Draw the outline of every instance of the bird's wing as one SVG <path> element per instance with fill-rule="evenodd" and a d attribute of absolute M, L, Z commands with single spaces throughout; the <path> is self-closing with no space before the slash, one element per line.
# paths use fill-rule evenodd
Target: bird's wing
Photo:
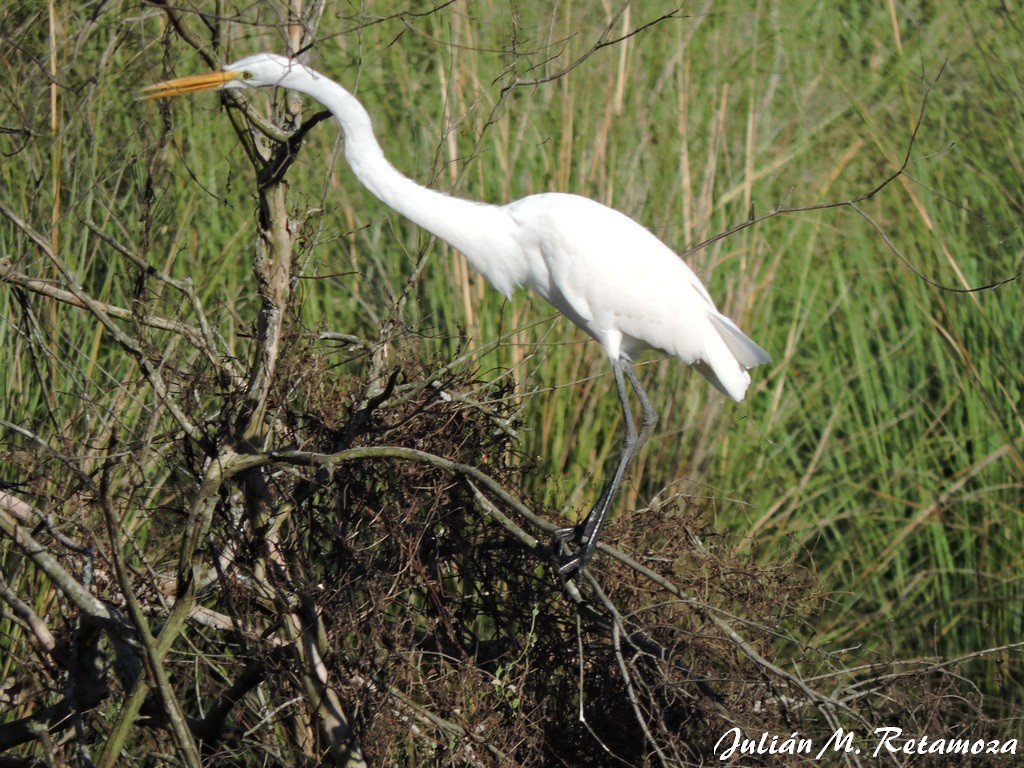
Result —
<path fill-rule="evenodd" d="M 655 235 L 625 215 L 588 199 L 567 195 L 538 195 L 522 200 L 514 209 L 521 231 L 532 233 L 534 247 L 523 250 L 538 254 L 537 265 L 527 283 L 567 317 L 601 343 L 610 357 L 630 356 L 649 346 L 694 365 L 721 391 L 741 400 L 750 379 L 745 370 L 770 359 L 765 351 L 742 333 L 731 320 L 719 313 L 705 286 L 687 264 Z"/>

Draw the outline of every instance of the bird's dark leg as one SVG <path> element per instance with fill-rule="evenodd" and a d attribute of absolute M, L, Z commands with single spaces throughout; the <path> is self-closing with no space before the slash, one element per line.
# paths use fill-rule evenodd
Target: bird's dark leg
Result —
<path fill-rule="evenodd" d="M 657 421 L 657 414 L 628 357 L 611 361 L 623 414 L 625 434 L 618 464 L 613 475 L 604 487 L 597 501 L 582 523 L 572 528 L 560 529 L 556 534 L 556 540 L 560 545 L 570 539 L 582 542 L 581 549 L 562 563 L 558 569 L 561 574 L 568 575 L 581 569 L 592 557 L 602 528 L 616 493 L 628 468 L 639 451 L 651 436 Z M 641 405 L 642 413 L 640 431 L 637 430 L 630 406 L 624 375 L 628 377 Z"/>

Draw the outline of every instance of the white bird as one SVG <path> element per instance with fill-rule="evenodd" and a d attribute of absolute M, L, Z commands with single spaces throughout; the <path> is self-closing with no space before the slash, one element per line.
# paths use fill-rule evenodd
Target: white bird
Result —
<path fill-rule="evenodd" d="M 518 286 L 528 286 L 600 344 L 611 362 L 624 419 L 625 434 L 618 465 L 586 518 L 577 527 L 561 529 L 557 537 L 561 574 L 575 573 L 591 559 L 602 527 L 625 471 L 654 430 L 658 415 L 631 364 L 635 354 L 651 348 L 693 365 L 716 389 L 740 402 L 751 380 L 747 370 L 772 358 L 717 309 L 703 283 L 683 260 L 650 231 L 627 216 L 594 200 L 567 193 L 535 194 L 501 206 L 462 199 L 420 186 L 389 164 L 373 132 L 370 117 L 360 102 L 340 85 L 295 60 L 266 52 L 245 58 L 214 72 L 166 81 L 143 89 L 148 100 L 212 89 L 242 89 L 268 86 L 290 89 L 309 96 L 328 108 L 342 127 L 345 157 L 358 180 L 385 204 L 458 250 L 496 288 L 509 299 Z M 637 430 L 624 379 L 628 378 L 641 404 L 642 416 Z M 580 547 L 575 553 L 567 552 L 564 545 L 571 539 Z"/>

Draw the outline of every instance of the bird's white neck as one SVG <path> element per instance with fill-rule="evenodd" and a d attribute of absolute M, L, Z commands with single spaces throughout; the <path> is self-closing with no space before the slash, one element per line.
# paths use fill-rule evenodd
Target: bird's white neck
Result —
<path fill-rule="evenodd" d="M 513 247 L 511 217 L 500 207 L 458 198 L 421 186 L 401 173 L 388 162 L 374 134 L 370 117 L 360 102 L 342 87 L 324 76 L 312 81 L 304 81 L 301 87 L 288 85 L 310 96 L 328 107 L 340 124 L 344 135 L 344 148 L 346 159 L 356 177 L 371 193 L 388 206 L 457 249 L 499 290 L 507 296 L 525 280 L 525 275 L 512 275 L 504 246 Z"/>

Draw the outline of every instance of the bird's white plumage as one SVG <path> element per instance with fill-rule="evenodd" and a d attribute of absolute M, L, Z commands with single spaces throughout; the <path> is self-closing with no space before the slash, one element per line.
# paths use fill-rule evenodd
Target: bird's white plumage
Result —
<path fill-rule="evenodd" d="M 601 344 L 611 360 L 627 430 L 618 467 L 583 524 L 573 531 L 584 545 L 560 570 L 580 569 L 593 553 L 600 530 L 624 472 L 653 429 L 657 414 L 633 369 L 632 356 L 649 347 L 693 364 L 718 390 L 737 400 L 742 400 L 751 379 L 746 369 L 771 361 L 767 353 L 718 310 L 704 285 L 689 267 L 653 233 L 624 214 L 585 197 L 559 193 L 537 194 L 500 206 L 460 199 L 420 186 L 391 167 L 374 135 L 371 120 L 359 101 L 337 83 L 293 60 L 272 54 L 257 54 L 225 67 L 222 72 L 165 82 L 148 88 L 150 99 L 211 88 L 284 87 L 309 95 L 331 110 L 343 130 L 346 158 L 354 174 L 366 188 L 387 205 L 459 250 L 499 291 L 510 297 L 519 285 L 532 289 Z M 640 399 L 643 415 L 641 429 L 636 429 L 625 386 L 626 377 Z"/>
<path fill-rule="evenodd" d="M 694 365 L 718 390 L 740 401 L 751 379 L 746 369 L 770 361 L 770 356 L 718 310 L 702 282 L 674 252 L 646 228 L 620 212 L 585 197 L 558 193 L 536 194 L 502 206 L 460 199 L 420 186 L 397 171 L 387 161 L 373 133 L 371 121 L 363 106 L 337 83 L 295 61 L 272 54 L 256 54 L 224 68 L 240 75 L 221 87 L 236 88 L 276 85 L 306 93 L 326 105 L 340 122 L 344 135 L 346 160 L 359 180 L 379 199 L 460 251 L 501 292 L 509 297 L 519 285 L 534 290 L 601 344 L 611 359 L 630 358 L 649 347 Z"/>
<path fill-rule="evenodd" d="M 515 220 L 524 263 L 535 266 L 524 282 L 599 342 L 610 357 L 632 356 L 650 347 L 698 367 L 719 390 L 740 401 L 750 381 L 746 368 L 768 361 L 767 354 L 718 311 L 703 284 L 687 264 L 651 232 L 622 213 L 587 198 L 574 195 L 551 193 L 528 197 L 503 207 Z"/>

